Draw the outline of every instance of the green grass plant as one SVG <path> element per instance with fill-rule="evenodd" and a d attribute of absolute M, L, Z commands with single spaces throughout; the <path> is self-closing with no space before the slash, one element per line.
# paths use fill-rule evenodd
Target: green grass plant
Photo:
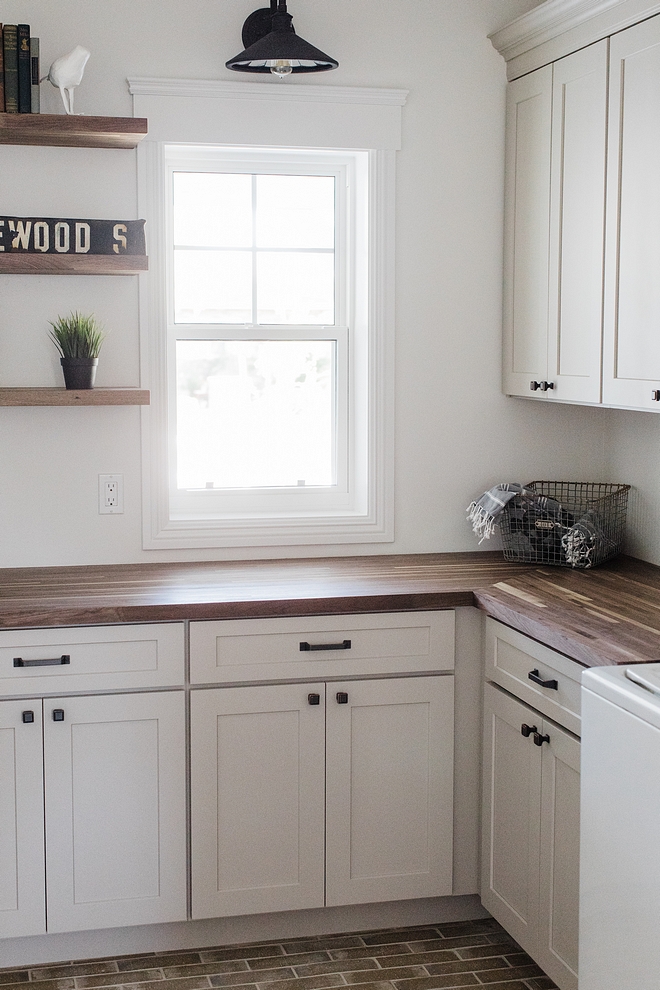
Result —
<path fill-rule="evenodd" d="M 76 312 L 71 313 L 68 317 L 58 317 L 56 321 L 51 323 L 52 330 L 48 333 L 63 358 L 98 358 L 105 335 L 103 328 L 93 315 L 86 315 Z"/>

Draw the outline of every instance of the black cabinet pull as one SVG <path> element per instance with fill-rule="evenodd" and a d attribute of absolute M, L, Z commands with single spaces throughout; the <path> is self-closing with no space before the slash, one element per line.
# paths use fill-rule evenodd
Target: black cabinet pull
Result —
<path fill-rule="evenodd" d="M 34 722 L 34 712 L 30 710 L 22 711 L 22 722 L 27 724 Z"/>
<path fill-rule="evenodd" d="M 660 401 L 660 390 L 652 390 L 651 397 L 652 401 Z"/>
<path fill-rule="evenodd" d="M 65 665 L 70 664 L 70 655 L 61 655 L 60 657 L 48 659 L 24 660 L 20 657 L 13 658 L 13 665 L 15 668 L 26 667 L 36 667 L 58 665 Z"/>
<path fill-rule="evenodd" d="M 530 384 L 530 390 L 535 391 L 541 388 L 541 383 L 535 381 L 531 381 Z"/>
<path fill-rule="evenodd" d="M 558 681 L 554 679 L 544 679 L 539 673 L 538 667 L 528 673 L 528 679 L 545 688 L 554 690 L 558 690 Z"/>
<path fill-rule="evenodd" d="M 549 735 L 540 735 L 537 730 L 534 734 L 534 744 L 540 748 L 544 742 L 550 743 L 550 739 Z"/>
<path fill-rule="evenodd" d="M 336 700 L 338 704 L 347 704 L 349 699 L 348 698 L 348 694 L 345 692 L 336 692 Z"/>
<path fill-rule="evenodd" d="M 521 734 L 526 738 L 538 731 L 536 726 L 530 726 L 524 723 L 523 723 L 521 727 Z"/>
<path fill-rule="evenodd" d="M 310 706 L 316 706 L 320 705 L 320 694 L 316 693 L 308 693 L 308 702 Z"/>
<path fill-rule="evenodd" d="M 65 714 L 63 709 L 54 709 L 52 712 L 52 717 L 53 721 L 57 722 L 64 721 Z"/>
<path fill-rule="evenodd" d="M 338 644 L 311 644 L 308 642 L 300 642 L 299 647 L 300 651 L 306 652 L 323 651 L 350 650 L 351 648 L 351 640 L 345 639 L 344 641 Z"/>

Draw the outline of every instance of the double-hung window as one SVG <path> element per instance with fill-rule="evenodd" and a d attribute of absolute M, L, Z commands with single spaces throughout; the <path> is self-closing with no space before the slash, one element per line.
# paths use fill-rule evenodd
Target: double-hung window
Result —
<path fill-rule="evenodd" d="M 168 222 L 168 356 L 170 419 L 169 483 L 172 512 L 182 518 L 278 518 L 345 511 L 349 505 L 349 478 L 356 475 L 354 439 L 350 434 L 349 379 L 356 357 L 349 327 L 356 327 L 352 272 L 354 252 L 364 249 L 364 220 L 349 197 L 358 182 L 359 158 L 340 154 L 318 153 L 171 148 L 167 155 Z"/>
<path fill-rule="evenodd" d="M 365 543 L 392 540 L 393 175 L 403 95 L 394 91 L 342 91 L 329 87 L 276 87 L 138 80 L 131 83 L 138 112 L 150 117 L 150 136 L 139 149 L 140 211 L 148 220 L 150 272 L 141 289 L 143 381 L 152 391 L 152 406 L 143 411 L 143 528 L 145 549 L 283 546 Z M 275 128 L 290 137 L 290 146 L 272 141 Z M 336 102 L 353 104 L 337 115 Z"/>

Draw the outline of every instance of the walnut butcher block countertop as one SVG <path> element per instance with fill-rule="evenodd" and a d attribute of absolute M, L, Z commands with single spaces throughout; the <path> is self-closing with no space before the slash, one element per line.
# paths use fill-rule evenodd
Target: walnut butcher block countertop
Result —
<path fill-rule="evenodd" d="M 660 568 L 626 556 L 621 556 L 592 570 L 573 570 L 565 568 L 528 567 L 515 576 L 475 590 L 476 604 L 489 615 L 588 666 L 660 661 Z"/>
<path fill-rule="evenodd" d="M 588 666 L 660 660 L 660 568 L 624 556 L 588 572 L 505 563 L 500 553 L 476 553 L 391 555 L 313 559 L 0 569 L 0 628 L 8 628 L 210 619 L 251 618 L 438 609 L 477 605 L 488 614 Z"/>

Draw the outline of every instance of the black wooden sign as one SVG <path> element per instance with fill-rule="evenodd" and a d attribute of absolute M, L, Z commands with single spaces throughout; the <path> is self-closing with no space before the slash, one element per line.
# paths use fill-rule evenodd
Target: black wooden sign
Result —
<path fill-rule="evenodd" d="M 24 218 L 0 216 L 0 253 L 123 255 L 146 255 L 144 220 L 115 221 L 93 219 L 89 220 L 46 218 Z"/>

